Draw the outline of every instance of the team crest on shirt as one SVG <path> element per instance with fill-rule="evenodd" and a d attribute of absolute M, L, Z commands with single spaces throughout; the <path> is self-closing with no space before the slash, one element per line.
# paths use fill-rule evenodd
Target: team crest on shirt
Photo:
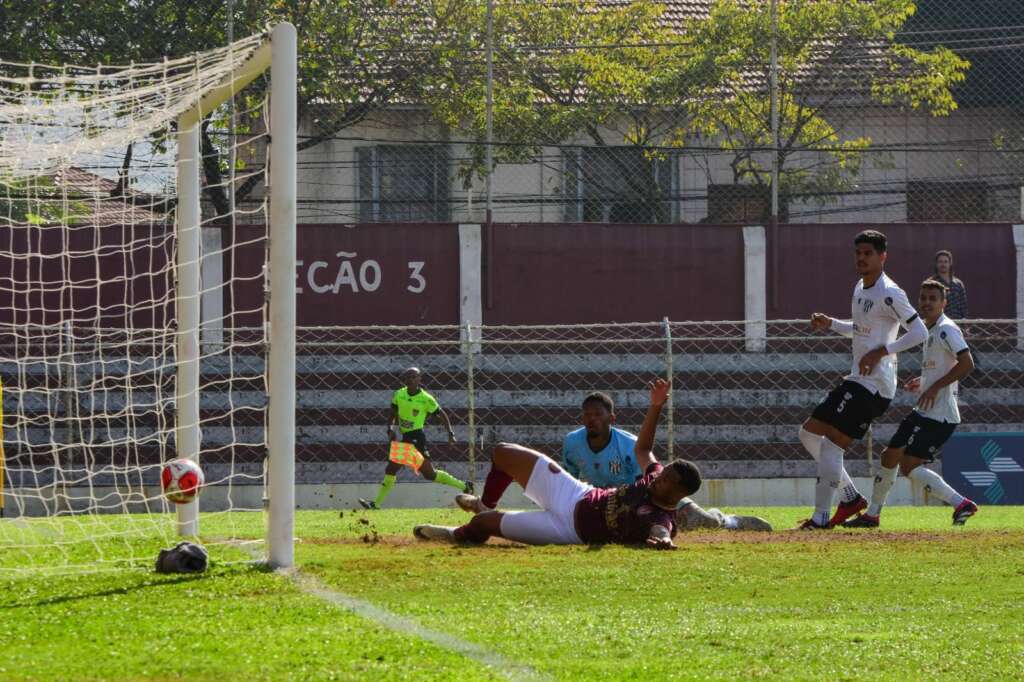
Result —
<path fill-rule="evenodd" d="M 943 339 L 947 339 L 947 335 L 946 331 L 941 331 L 940 333 L 940 337 Z"/>
<path fill-rule="evenodd" d="M 893 301 L 892 297 L 886 297 L 885 300 L 886 305 L 892 306 L 893 305 Z"/>
<path fill-rule="evenodd" d="M 873 300 L 865 298 L 862 302 L 863 313 L 868 314 L 873 307 L 874 303 Z"/>
<path fill-rule="evenodd" d="M 617 459 L 609 462 L 609 471 L 611 474 L 618 475 L 622 470 L 622 459 Z"/>
<path fill-rule="evenodd" d="M 420 412 L 421 411 L 413 407 L 412 412 L 412 416 L 415 417 L 419 415 Z"/>

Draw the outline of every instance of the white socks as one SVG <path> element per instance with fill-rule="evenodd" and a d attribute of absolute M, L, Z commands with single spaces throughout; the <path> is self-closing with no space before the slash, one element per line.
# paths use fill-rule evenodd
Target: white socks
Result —
<path fill-rule="evenodd" d="M 922 484 L 933 494 L 937 497 L 953 507 L 957 507 L 963 502 L 965 498 L 954 490 L 940 475 L 922 465 L 917 467 L 910 472 L 909 478 Z"/>
<path fill-rule="evenodd" d="M 827 525 L 830 519 L 834 496 L 844 472 L 843 463 L 844 450 L 827 438 L 822 438 L 818 463 L 818 477 L 815 489 L 815 509 L 813 520 L 817 525 Z"/>
<path fill-rule="evenodd" d="M 813 434 L 800 427 L 799 432 L 799 439 L 807 451 L 815 461 L 820 461 L 820 454 L 824 437 Z M 840 496 L 840 500 L 844 502 L 851 502 L 861 495 L 860 494 L 841 462 L 841 470 L 839 486 Z"/>
<path fill-rule="evenodd" d="M 880 467 L 874 481 L 871 499 L 867 512 L 868 516 L 878 517 L 885 503 L 887 497 L 896 480 L 898 473 L 898 465 L 891 468 Z"/>

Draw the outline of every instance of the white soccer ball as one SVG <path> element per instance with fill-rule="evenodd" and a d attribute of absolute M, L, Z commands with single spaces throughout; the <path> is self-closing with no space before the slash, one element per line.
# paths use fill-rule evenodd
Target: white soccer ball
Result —
<path fill-rule="evenodd" d="M 197 463 L 187 459 L 175 459 L 169 461 L 163 466 L 161 474 L 161 483 L 163 492 L 167 499 L 176 504 L 184 504 L 193 501 L 198 495 L 205 482 L 205 478 L 203 472 Z"/>

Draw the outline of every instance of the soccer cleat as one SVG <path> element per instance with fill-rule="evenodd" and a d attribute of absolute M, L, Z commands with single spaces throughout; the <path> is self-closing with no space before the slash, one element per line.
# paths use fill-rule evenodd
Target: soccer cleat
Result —
<path fill-rule="evenodd" d="M 978 512 L 978 506 L 972 501 L 968 499 L 966 499 L 953 511 L 952 520 L 953 525 L 964 525 L 969 518 Z"/>
<path fill-rule="evenodd" d="M 857 516 L 842 523 L 842 527 L 847 528 L 878 528 L 880 524 L 880 516 L 872 516 L 866 513 L 862 513 Z"/>
<path fill-rule="evenodd" d="M 796 530 L 805 530 L 809 531 L 814 530 L 826 530 L 832 527 L 829 525 L 820 525 L 814 522 L 815 521 L 811 518 L 806 519 L 797 526 Z"/>
<path fill-rule="evenodd" d="M 477 514 L 489 511 L 493 511 L 493 509 L 484 505 L 479 497 L 471 494 L 462 493 L 455 496 L 456 504 L 465 511 L 470 513 Z"/>
<path fill-rule="evenodd" d="M 475 487 L 473 481 L 467 479 L 465 482 L 464 493 L 466 494 L 473 495 L 475 492 Z"/>
<path fill-rule="evenodd" d="M 835 527 L 841 525 L 848 519 L 856 515 L 866 509 L 868 505 L 867 500 L 862 495 L 858 495 L 858 497 L 852 501 L 839 503 L 835 512 L 829 522 L 829 527 Z"/>
<path fill-rule="evenodd" d="M 771 524 L 762 518 L 753 516 L 736 516 L 736 530 L 747 531 L 769 532 L 773 530 Z"/>
<path fill-rule="evenodd" d="M 413 533 L 415 537 L 421 540 L 454 543 L 458 542 L 454 535 L 454 527 L 425 524 L 414 526 Z"/>
<path fill-rule="evenodd" d="M 363 498 L 358 498 L 358 502 L 367 510 L 380 510 L 377 506 L 374 501 L 369 501 Z"/>

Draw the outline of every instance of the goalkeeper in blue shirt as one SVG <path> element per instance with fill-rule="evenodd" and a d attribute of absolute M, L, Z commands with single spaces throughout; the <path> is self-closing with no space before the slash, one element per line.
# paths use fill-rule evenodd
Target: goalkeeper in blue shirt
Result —
<path fill-rule="evenodd" d="M 581 427 L 565 435 L 562 448 L 562 465 L 569 474 L 596 487 L 605 488 L 631 484 L 642 475 L 634 454 L 637 436 L 613 426 L 615 420 L 614 403 L 606 393 L 594 392 L 585 397 L 582 404 Z M 772 529 L 768 522 L 758 517 L 730 515 L 714 508 L 705 510 L 688 498 L 684 498 L 676 511 L 676 525 L 681 530 L 693 530 L 701 528 L 767 531 Z"/>

